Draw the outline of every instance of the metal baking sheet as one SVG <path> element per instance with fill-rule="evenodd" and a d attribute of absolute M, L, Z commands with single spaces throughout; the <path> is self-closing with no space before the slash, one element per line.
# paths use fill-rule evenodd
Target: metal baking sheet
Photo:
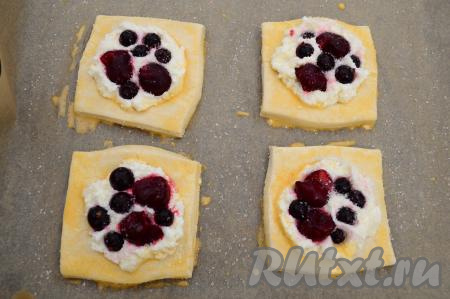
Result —
<path fill-rule="evenodd" d="M 388 297 L 430 298 L 449 296 L 449 177 L 448 150 L 450 75 L 449 51 L 450 47 L 450 2 L 445 0 L 383 1 L 345 0 L 346 10 L 338 10 L 338 1 L 271 1 L 267 0 L 227 1 L 147 1 L 89 1 L 18 1 L 0 2 L 0 25 L 11 33 L 9 39 L 1 41 L 12 47 L 16 64 L 17 121 L 1 130 L 0 155 L 0 297 L 7 298 L 23 289 L 40 298 L 90 298 L 189 297 L 210 298 L 253 297 L 350 298 L 361 295 L 367 298 Z M 364 288 L 360 290 L 301 286 L 272 288 L 265 283 L 249 288 L 247 281 L 252 264 L 252 250 L 257 246 L 256 235 L 260 221 L 260 206 L 267 163 L 269 145 L 286 146 L 297 141 L 312 145 L 354 139 L 359 147 L 380 148 L 383 152 L 385 193 L 394 247 L 397 257 L 424 257 L 442 264 L 442 285 L 439 289 L 406 287 L 398 288 Z M 93 282 L 70 283 L 59 274 L 59 250 L 62 219 L 71 154 L 75 149 L 88 151 L 104 148 L 104 140 L 112 140 L 114 145 L 135 144 L 152 145 L 178 152 L 185 152 L 206 166 L 201 193 L 214 199 L 208 207 L 201 207 L 199 236 L 202 242 L 199 263 L 188 286 L 151 289 L 140 287 L 127 290 L 99 290 Z M 69 99 L 73 100 L 76 72 L 67 72 L 71 61 L 70 53 L 75 35 L 81 25 L 86 25 L 89 34 L 97 14 L 159 17 L 201 23 L 207 27 L 207 54 L 203 97 L 183 139 L 165 140 L 138 130 L 101 124 L 94 133 L 79 135 L 67 127 L 65 118 L 59 118 L 50 100 L 66 84 L 70 85 Z M 361 130 L 313 133 L 300 130 L 272 129 L 259 115 L 261 96 L 260 51 L 261 45 L 260 24 L 265 21 L 287 20 L 303 16 L 323 16 L 340 19 L 350 23 L 370 26 L 378 53 L 379 71 L 379 118 L 374 131 Z M 237 110 L 250 112 L 250 117 L 236 117 Z M 83 49 L 88 35 L 80 43 Z"/>

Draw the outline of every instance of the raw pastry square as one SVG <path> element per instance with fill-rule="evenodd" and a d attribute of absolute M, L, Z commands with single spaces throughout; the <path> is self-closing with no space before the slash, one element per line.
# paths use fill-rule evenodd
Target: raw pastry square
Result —
<path fill-rule="evenodd" d="M 390 238 L 390 229 L 388 223 L 384 194 L 382 178 L 382 159 L 380 150 L 335 146 L 313 146 L 309 147 L 270 147 L 270 158 L 265 183 L 263 205 L 265 246 L 271 247 L 280 251 L 285 257 L 291 247 L 296 246 L 287 235 L 280 220 L 280 212 L 279 203 L 281 195 L 284 189 L 293 183 L 297 178 L 300 171 L 306 166 L 315 162 L 319 159 L 330 158 L 339 158 L 357 167 L 363 175 L 369 177 L 374 185 L 376 204 L 379 208 L 381 213 L 380 225 L 373 237 L 369 238 L 363 258 L 367 258 L 370 250 L 378 246 L 383 248 L 384 252 L 383 257 L 385 266 L 393 265 L 396 261 Z M 348 251 L 347 246 L 352 246 L 351 242 L 335 245 L 338 252 Z M 341 274 L 340 268 L 336 267 L 333 271 L 333 275 L 337 275 Z"/>
<path fill-rule="evenodd" d="M 80 278 L 115 284 L 133 285 L 160 279 L 173 278 L 191 278 L 196 256 L 196 238 L 199 207 L 199 192 L 201 181 L 201 165 L 178 154 L 150 146 L 129 145 L 91 152 L 73 152 L 63 223 L 61 242 L 60 271 L 65 278 Z M 133 272 L 124 271 L 116 264 L 105 258 L 103 254 L 93 250 L 90 245 L 91 238 L 90 233 L 91 229 L 86 219 L 83 194 L 84 187 L 97 180 L 102 180 L 125 159 L 139 160 L 156 167 L 161 167 L 167 175 L 173 179 L 184 206 L 184 226 L 183 235 L 179 241 L 175 253 L 161 260 L 147 260 Z"/>
<path fill-rule="evenodd" d="M 283 22 L 266 22 L 262 24 L 262 65 L 263 97 L 260 115 L 269 119 L 269 124 L 276 127 L 297 127 L 308 130 L 330 130 L 344 128 L 364 127 L 366 129 L 372 129 L 377 118 L 377 68 L 376 53 L 369 27 L 365 26 L 354 26 L 338 21 L 339 24 L 359 38 L 366 49 L 365 56 L 365 66 L 370 71 L 369 75 L 359 88 L 355 97 L 345 104 L 336 104 L 323 109 L 310 106 L 301 101 L 278 77 L 277 72 L 272 69 L 271 62 L 272 56 L 276 48 L 280 45 L 286 30 L 299 24 L 303 21 L 299 19 Z"/>
<path fill-rule="evenodd" d="M 203 81 L 204 59 L 204 49 L 205 27 L 199 24 L 152 18 L 113 16 L 98 15 L 89 40 L 80 62 L 75 99 L 75 112 L 80 115 L 92 117 L 109 122 L 113 122 L 121 125 L 133 127 L 177 137 L 182 137 L 201 97 Z M 103 97 L 99 92 L 94 78 L 89 75 L 88 71 L 99 44 L 105 35 L 125 20 L 139 25 L 150 25 L 157 26 L 168 32 L 176 41 L 179 45 L 185 48 L 186 68 L 182 90 L 169 100 L 141 112 L 124 110 L 114 101 Z"/>

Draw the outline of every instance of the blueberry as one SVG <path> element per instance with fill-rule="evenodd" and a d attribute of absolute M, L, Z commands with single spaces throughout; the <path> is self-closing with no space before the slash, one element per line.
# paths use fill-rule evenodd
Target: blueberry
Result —
<path fill-rule="evenodd" d="M 154 33 L 150 33 L 146 35 L 145 35 L 142 42 L 150 48 L 159 48 L 161 44 L 161 41 L 160 36 Z"/>
<path fill-rule="evenodd" d="M 356 219 L 356 215 L 354 211 L 350 208 L 346 207 L 342 207 L 337 213 L 336 215 L 336 219 L 344 223 L 346 223 L 352 225 L 355 223 Z"/>
<path fill-rule="evenodd" d="M 87 219 L 88 217 L 88 222 L 92 228 L 96 231 L 100 231 L 110 224 L 110 218 L 107 212 L 107 210 L 100 206 L 95 206 L 89 209 Z"/>
<path fill-rule="evenodd" d="M 137 39 L 137 35 L 134 31 L 128 30 L 124 30 L 120 35 L 119 40 L 120 44 L 126 47 L 127 47 L 136 43 Z"/>
<path fill-rule="evenodd" d="M 308 57 L 312 55 L 314 53 L 314 49 L 310 44 L 306 43 L 301 43 L 296 49 L 296 56 L 300 58 Z"/>
<path fill-rule="evenodd" d="M 334 187 L 337 192 L 342 194 L 346 194 L 351 191 L 351 185 L 350 181 L 347 178 L 341 177 L 337 179 L 336 179 L 334 183 Z"/>
<path fill-rule="evenodd" d="M 351 190 L 348 194 L 348 198 L 357 206 L 361 208 L 365 207 L 366 199 L 362 192 L 361 192 L 357 190 Z"/>
<path fill-rule="evenodd" d="M 359 68 L 361 66 L 361 62 L 358 56 L 354 55 L 351 55 L 351 58 L 357 68 Z"/>
<path fill-rule="evenodd" d="M 298 200 L 293 200 L 295 201 L 292 201 L 289 207 L 289 214 L 296 219 L 301 220 L 307 219 L 306 218 L 306 216 L 309 209 L 309 205 L 306 202 Z"/>
<path fill-rule="evenodd" d="M 149 48 L 145 45 L 138 45 L 131 51 L 133 55 L 133 56 L 138 57 L 144 57 L 148 54 L 149 50 Z"/>
<path fill-rule="evenodd" d="M 116 252 L 120 250 L 123 246 L 124 242 L 124 240 L 121 234 L 113 231 L 109 232 L 104 236 L 104 243 L 106 247 L 107 247 L 109 251 Z"/>
<path fill-rule="evenodd" d="M 171 52 L 168 50 L 164 48 L 161 48 L 157 50 L 156 49 L 155 56 L 159 63 L 168 63 L 171 59 Z"/>
<path fill-rule="evenodd" d="M 127 189 L 131 188 L 134 182 L 134 176 L 131 170 L 125 167 L 121 167 L 117 168 L 110 174 L 109 181 L 113 189 L 114 189 L 118 191 L 123 191 Z"/>
<path fill-rule="evenodd" d="M 110 208 L 117 213 L 123 214 L 129 212 L 129 211 L 133 204 L 134 200 L 133 196 L 128 193 L 124 192 L 119 192 L 115 194 L 114 194 L 111 199 L 109 203 Z"/>
<path fill-rule="evenodd" d="M 343 84 L 349 84 L 353 82 L 354 80 L 355 74 L 355 70 L 352 68 L 346 65 L 341 65 L 336 69 L 335 74 L 337 81 Z"/>
<path fill-rule="evenodd" d="M 309 39 L 314 37 L 316 35 L 312 32 L 304 32 L 302 35 L 303 38 L 305 39 Z"/>
<path fill-rule="evenodd" d="M 134 98 L 137 94 L 139 90 L 139 87 L 134 83 L 130 81 L 127 81 L 127 82 L 119 86 L 119 94 L 122 98 L 126 99 L 130 99 Z"/>
<path fill-rule="evenodd" d="M 171 226 L 174 220 L 174 214 L 168 209 L 162 209 L 155 212 L 155 222 L 160 225 L 163 226 Z"/>
<path fill-rule="evenodd" d="M 345 233 L 342 229 L 336 228 L 331 234 L 331 238 L 333 242 L 333 243 L 338 244 L 342 243 L 345 239 L 346 237 Z"/>
<path fill-rule="evenodd" d="M 322 53 L 318 56 L 317 61 L 317 66 L 323 71 L 328 71 L 334 68 L 335 64 L 335 62 L 334 58 L 331 54 L 327 53 Z"/>

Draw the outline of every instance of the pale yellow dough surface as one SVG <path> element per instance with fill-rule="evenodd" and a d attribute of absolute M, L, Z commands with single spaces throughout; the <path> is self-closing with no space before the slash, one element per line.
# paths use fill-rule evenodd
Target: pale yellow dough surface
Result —
<path fill-rule="evenodd" d="M 63 223 L 61 242 L 60 271 L 65 278 L 80 278 L 115 284 L 133 285 L 161 279 L 171 278 L 182 279 L 191 277 L 196 257 L 196 239 L 199 208 L 199 192 L 201 181 L 201 164 L 178 154 L 150 146 L 126 145 L 93 152 L 73 152 Z M 86 219 L 84 201 L 82 193 L 85 187 L 94 181 L 103 179 L 123 161 L 129 159 L 138 160 L 156 167 L 161 167 L 166 174 L 175 182 L 176 189 L 184 206 L 184 226 L 183 235 L 179 241 L 174 254 L 160 260 L 147 260 L 133 272 L 122 271 L 118 265 L 105 258 L 103 254 L 92 250 L 90 244 L 90 228 Z"/>
<path fill-rule="evenodd" d="M 378 246 L 383 248 L 384 266 L 393 265 L 396 261 L 391 242 L 385 202 L 382 178 L 382 161 L 381 152 L 377 150 L 335 146 L 313 146 L 309 147 L 271 147 L 269 164 L 265 183 L 263 205 L 263 214 L 265 245 L 279 250 L 285 257 L 291 247 L 296 246 L 285 232 L 280 219 L 279 202 L 282 191 L 286 188 L 294 184 L 301 170 L 306 166 L 326 157 L 336 157 L 344 160 L 356 166 L 364 175 L 369 177 L 374 183 L 374 189 L 376 202 L 381 212 L 381 219 L 379 228 L 373 237 L 369 239 L 363 257 L 367 258 L 371 249 Z M 352 242 L 346 242 L 335 246 L 341 256 L 353 260 L 356 247 Z M 338 267 L 333 270 L 333 275 L 342 274 Z"/>
<path fill-rule="evenodd" d="M 75 99 L 75 113 L 126 126 L 134 127 L 177 137 L 182 137 L 201 97 L 203 84 L 205 27 L 199 24 L 151 18 L 116 16 L 106 16 L 98 15 L 89 40 L 80 62 Z M 186 66 L 186 72 L 181 90 L 176 95 L 164 102 L 141 112 L 122 109 L 115 101 L 103 97 L 98 91 L 95 80 L 88 73 L 89 68 L 96 53 L 99 44 L 106 34 L 124 21 L 126 21 L 140 25 L 150 25 L 159 27 L 168 32 L 176 41 L 178 45 L 185 48 Z"/>
<path fill-rule="evenodd" d="M 313 107 L 306 104 L 296 95 L 279 79 L 276 71 L 272 69 L 271 64 L 272 55 L 281 42 L 286 30 L 303 22 L 299 19 L 282 22 L 266 22 L 262 24 L 262 65 L 263 97 L 261 109 L 261 116 L 269 118 L 269 124 L 275 127 L 297 127 L 309 130 L 331 130 L 343 128 L 350 128 L 363 127 L 367 129 L 372 129 L 377 118 L 377 68 L 376 53 L 370 31 L 367 26 L 354 26 L 338 21 L 339 24 L 359 38 L 366 50 L 363 63 L 369 72 L 368 77 L 357 90 L 357 95 L 347 103 L 340 103 L 324 108 Z"/>

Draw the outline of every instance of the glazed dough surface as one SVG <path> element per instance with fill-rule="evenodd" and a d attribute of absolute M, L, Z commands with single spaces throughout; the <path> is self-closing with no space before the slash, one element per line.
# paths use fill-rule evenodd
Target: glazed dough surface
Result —
<path fill-rule="evenodd" d="M 269 164 L 265 184 L 263 205 L 265 242 L 267 246 L 275 248 L 281 252 L 285 258 L 289 249 L 295 245 L 286 234 L 280 219 L 279 208 L 279 203 L 280 195 L 286 187 L 291 186 L 296 179 L 300 170 L 309 164 L 321 159 L 336 157 L 347 161 L 357 167 L 374 182 L 374 188 L 376 203 L 380 210 L 381 214 L 381 218 L 379 227 L 373 238 L 370 238 L 366 246 L 366 249 L 362 257 L 366 259 L 372 248 L 379 246 L 384 249 L 383 258 L 386 266 L 391 265 L 395 263 L 395 257 L 391 242 L 385 202 L 382 178 L 382 170 L 381 151 L 375 150 L 335 146 L 313 146 L 309 147 L 271 147 Z M 335 246 L 341 256 L 349 258 L 357 257 L 353 254 L 357 251 L 356 245 L 349 242 L 345 242 Z M 333 275 L 337 275 L 341 274 L 340 268 L 333 269 Z"/>
<path fill-rule="evenodd" d="M 201 181 L 201 165 L 178 154 L 150 146 L 127 145 L 91 152 L 73 152 L 66 202 L 64 212 L 61 245 L 60 270 L 63 276 L 67 278 L 80 278 L 116 284 L 138 284 L 150 281 L 168 278 L 191 278 L 196 256 L 195 250 L 199 205 L 199 192 Z M 128 159 L 141 161 L 162 168 L 166 174 L 174 180 L 179 194 L 185 208 L 184 213 L 184 234 L 178 242 L 175 253 L 162 260 L 148 260 L 133 272 L 122 271 L 119 266 L 105 258 L 102 253 L 94 251 L 90 246 L 90 228 L 86 219 L 83 196 L 82 192 L 86 186 L 95 181 L 104 178 L 122 161 Z"/>
<path fill-rule="evenodd" d="M 332 105 L 326 108 L 316 108 L 303 103 L 278 77 L 277 72 L 272 69 L 271 62 L 272 56 L 275 50 L 280 44 L 287 29 L 300 25 L 302 20 L 298 19 L 284 22 L 267 22 L 262 24 L 262 63 L 263 97 L 261 109 L 261 116 L 271 119 L 269 124 L 275 127 L 298 127 L 309 130 L 330 130 L 344 128 L 364 127 L 369 130 L 373 127 L 377 118 L 377 67 L 376 54 L 370 30 L 367 26 L 354 26 L 338 21 L 340 25 L 360 39 L 366 49 L 364 62 L 369 74 L 365 81 L 360 86 L 355 97 L 349 103 Z"/>
<path fill-rule="evenodd" d="M 189 121 L 192 116 L 201 97 L 203 81 L 204 59 L 204 48 L 205 26 L 198 24 L 151 18 L 115 16 L 106 16 L 98 15 L 89 40 L 80 62 L 75 100 L 75 112 L 82 115 L 92 117 L 126 126 L 135 127 L 177 137 L 182 137 Z M 105 35 L 124 21 L 140 25 L 156 26 L 168 32 L 180 46 L 185 48 L 186 68 L 182 90 L 177 95 L 158 105 L 141 112 L 124 110 L 115 102 L 103 97 L 98 91 L 95 80 L 87 73 L 97 50 L 98 46 Z"/>

